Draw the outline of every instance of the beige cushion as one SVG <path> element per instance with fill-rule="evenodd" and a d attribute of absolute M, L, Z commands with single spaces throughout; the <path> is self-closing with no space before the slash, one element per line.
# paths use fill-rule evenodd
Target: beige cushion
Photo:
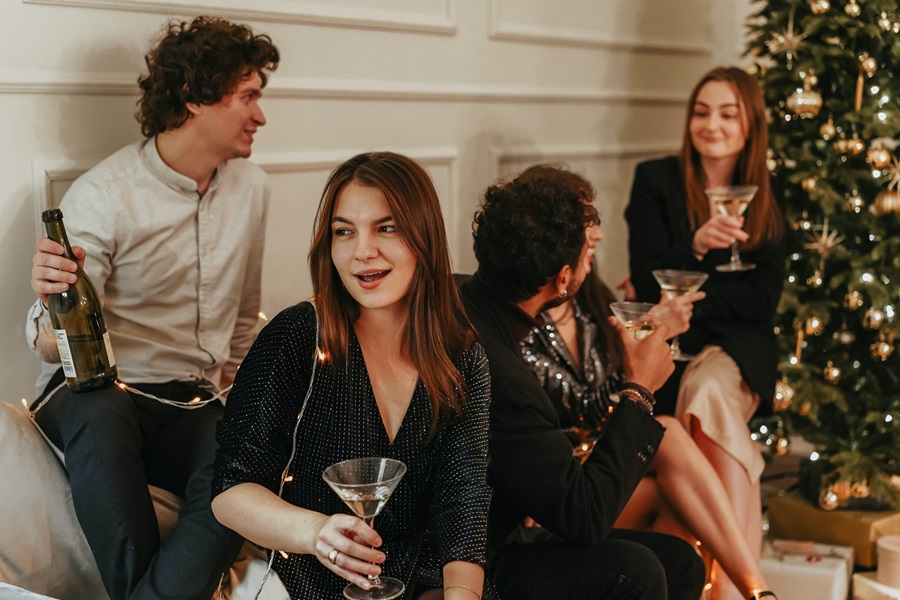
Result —
<path fill-rule="evenodd" d="M 0 581 L 49 596 L 69 600 L 107 600 L 107 596 L 86 540 L 76 519 L 66 472 L 35 426 L 22 410 L 0 401 Z"/>
<path fill-rule="evenodd" d="M 109 600 L 92 555 L 75 515 L 68 478 L 61 461 L 61 453 L 46 440 L 36 425 L 21 408 L 0 401 L 0 600 L 39 600 L 45 596 L 70 600 Z M 265 555 L 249 543 L 245 543 L 225 582 L 223 596 L 232 600 L 253 599 L 266 570 Z M 149 486 L 159 524 L 161 539 L 165 540 L 177 521 L 181 499 L 165 490 Z M 273 572 L 269 575 L 260 600 L 290 600 L 277 575 Z"/>

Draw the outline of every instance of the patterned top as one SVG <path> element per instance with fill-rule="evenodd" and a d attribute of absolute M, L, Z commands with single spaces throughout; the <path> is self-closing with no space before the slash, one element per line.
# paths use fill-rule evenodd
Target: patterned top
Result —
<path fill-rule="evenodd" d="M 358 339 L 351 334 L 347 369 L 324 363 L 317 366 L 308 404 L 296 431 L 297 449 L 289 471 L 292 481 L 285 483 L 283 497 L 290 503 L 326 514 L 352 513 L 322 479 L 322 471 L 333 463 L 357 457 L 380 456 L 402 460 L 409 469 L 373 525 L 384 541 L 381 549 L 387 555 L 382 571 L 409 584 L 414 580 L 430 585 L 441 586 L 440 567 L 454 559 L 484 565 L 490 488 L 486 485 L 490 385 L 488 366 L 483 347 L 474 343 L 454 362 L 468 385 L 467 403 L 463 418 L 440 429 L 432 441 L 425 442 L 432 412 L 421 380 L 417 385 L 407 412 L 394 439 L 390 442 L 378 409 Z M 263 330 L 237 374 L 217 438 L 219 442 L 213 496 L 239 483 L 255 482 L 277 493 L 282 472 L 289 459 L 297 417 L 309 386 L 316 341 L 316 320 L 314 307 L 306 301 L 282 312 Z M 277 552 L 274 567 L 293 598 L 339 599 L 347 582 L 322 566 L 313 555 L 289 555 L 286 560 Z"/>
<path fill-rule="evenodd" d="M 563 427 L 574 445 L 601 435 L 617 401 L 614 396 L 625 379 L 621 368 L 610 374 L 605 373 L 602 348 L 599 344 L 597 325 L 580 308 L 576 300 L 571 299 L 572 306 L 578 329 L 581 348 L 582 364 L 580 369 L 559 333 L 549 313 L 542 313 L 545 324 L 532 330 L 520 343 L 523 360 L 538 379 L 553 403 Z"/>

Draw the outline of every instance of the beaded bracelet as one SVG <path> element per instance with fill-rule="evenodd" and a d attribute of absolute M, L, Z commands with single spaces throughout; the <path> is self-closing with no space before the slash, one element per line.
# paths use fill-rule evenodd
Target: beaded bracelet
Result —
<path fill-rule="evenodd" d="M 481 600 L 482 596 L 470 588 L 464 585 L 460 584 L 456 584 L 445 587 L 444 590 L 446 592 L 454 588 L 460 588 L 470 592 L 478 598 L 478 600 Z"/>
<path fill-rule="evenodd" d="M 648 413 L 652 415 L 655 404 L 655 398 L 651 392 L 639 384 L 632 382 L 625 382 L 620 389 L 620 394 L 640 404 L 646 409 Z"/>

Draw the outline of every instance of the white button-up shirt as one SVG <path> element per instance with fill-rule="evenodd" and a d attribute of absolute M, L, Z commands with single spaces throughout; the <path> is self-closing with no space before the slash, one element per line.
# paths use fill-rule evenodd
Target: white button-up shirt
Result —
<path fill-rule="evenodd" d="M 269 195 L 266 175 L 258 166 L 239 158 L 219 166 L 206 194 L 200 197 L 195 181 L 167 167 L 157 152 L 154 138 L 122 148 L 74 182 L 60 204 L 70 243 L 84 247 L 87 253 L 84 269 L 99 293 L 121 380 L 127 383 L 160 383 L 175 380 L 207 380 L 218 386 L 223 374 L 230 380 L 254 339 L 258 320 L 265 225 Z M 30 310 L 28 340 L 44 359 L 53 355 L 47 352 L 49 317 L 37 302 Z M 40 392 L 59 364 L 46 364 L 37 384 Z"/>

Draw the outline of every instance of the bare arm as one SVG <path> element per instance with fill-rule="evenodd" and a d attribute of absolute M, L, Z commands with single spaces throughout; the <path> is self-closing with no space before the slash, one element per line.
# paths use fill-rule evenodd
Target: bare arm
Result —
<path fill-rule="evenodd" d="M 453 561 L 443 566 L 444 600 L 474 600 L 481 597 L 484 581 L 484 572 L 482 567 L 476 564 L 460 561 Z"/>
<path fill-rule="evenodd" d="M 346 580 L 368 589 L 368 580 L 359 574 L 380 574 L 381 568 L 373 563 L 382 563 L 385 559 L 384 553 L 374 549 L 382 544 L 380 536 L 360 519 L 351 515 L 337 514 L 329 516 L 290 504 L 259 484 L 243 483 L 226 490 L 212 500 L 212 509 L 219 522 L 251 541 L 264 547 L 291 553 L 314 555 L 322 565 Z M 335 563 L 330 562 L 329 554 L 334 550 L 339 551 Z"/>

